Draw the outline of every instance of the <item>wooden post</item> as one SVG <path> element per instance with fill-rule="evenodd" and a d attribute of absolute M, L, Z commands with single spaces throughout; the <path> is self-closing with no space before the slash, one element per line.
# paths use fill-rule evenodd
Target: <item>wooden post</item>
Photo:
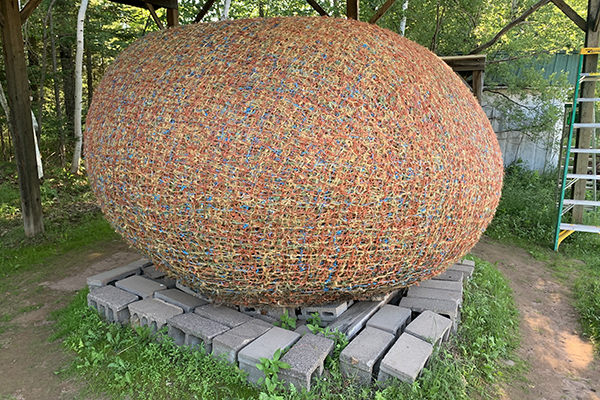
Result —
<path fill-rule="evenodd" d="M 596 17 L 600 9 L 600 0 L 589 0 L 588 6 L 587 29 L 585 41 L 585 47 L 599 47 L 600 35 L 598 30 L 594 31 Z M 595 123 L 594 102 L 582 102 L 580 105 L 580 122 L 585 123 Z M 590 148 L 593 129 L 579 129 L 576 138 L 576 147 L 581 148 Z M 587 174 L 588 170 L 588 165 L 590 158 L 589 154 L 575 154 L 575 174 Z M 583 68 L 583 72 L 596 72 L 598 63 L 598 55 L 594 54 L 585 56 Z M 585 200 L 586 188 L 586 180 L 579 180 L 574 184 L 573 191 L 573 199 L 580 200 Z M 581 93 L 581 98 L 590 97 L 595 97 L 596 81 L 589 81 L 582 84 Z M 576 224 L 583 224 L 584 206 L 574 206 L 572 213 L 572 222 Z"/>
<path fill-rule="evenodd" d="M 21 199 L 21 206 L 25 235 L 29 237 L 35 236 L 44 232 L 43 218 L 39 182 L 37 172 L 36 158 L 32 120 L 29 87 L 26 69 L 26 63 L 23 39 L 21 29 L 21 21 L 18 4 L 18 0 L 1 0 L 0 5 L 0 12 L 4 17 L 4 24 L 1 28 L 8 94 L 10 105 L 10 112 L 14 134 L 13 140 Z"/>
<path fill-rule="evenodd" d="M 347 0 L 347 18 L 349 19 L 353 19 L 358 20 L 359 18 L 359 0 Z"/>
<path fill-rule="evenodd" d="M 179 10 L 177 9 L 167 9 L 167 26 L 170 27 L 175 27 L 179 26 Z"/>

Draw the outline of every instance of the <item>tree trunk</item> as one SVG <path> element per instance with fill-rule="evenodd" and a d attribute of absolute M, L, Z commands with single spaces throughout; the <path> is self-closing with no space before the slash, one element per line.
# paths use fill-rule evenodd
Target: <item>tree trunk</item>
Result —
<path fill-rule="evenodd" d="M 231 0 L 225 0 L 224 3 L 223 9 L 223 13 L 221 19 L 223 21 L 228 20 L 229 18 L 229 10 L 231 2 Z"/>
<path fill-rule="evenodd" d="M 90 41 L 88 40 L 85 47 L 86 57 L 86 66 L 87 88 L 87 105 L 88 109 L 90 108 L 93 96 L 93 74 L 92 55 L 91 50 Z M 87 15 L 86 20 L 87 22 Z"/>
<path fill-rule="evenodd" d="M 37 177 L 34 137 L 31 115 L 31 104 L 29 98 L 29 85 L 27 77 L 25 53 L 23 43 L 19 5 L 17 0 L 2 0 L 0 4 L 0 12 L 4 18 L 4 22 L 0 28 L 1 32 L 8 92 L 10 103 L 10 111 L 14 134 L 13 138 L 21 200 L 21 208 L 25 235 L 29 237 L 44 233 L 43 217 L 39 181 Z"/>
<path fill-rule="evenodd" d="M 60 100 L 60 93 L 58 79 L 57 80 L 58 74 L 56 47 L 53 25 L 52 13 L 50 13 L 49 23 L 52 53 L 52 61 L 54 89 L 55 110 L 58 122 L 59 130 L 59 142 L 58 151 L 61 167 L 64 168 L 66 164 L 65 137 L 65 131 L 63 127 L 63 117 Z"/>
<path fill-rule="evenodd" d="M 75 95 L 74 99 L 75 107 L 74 119 L 75 145 L 74 153 L 70 172 L 73 174 L 78 174 L 81 159 L 82 145 L 82 127 L 81 123 L 82 117 L 82 78 L 84 34 L 84 29 L 85 15 L 88 4 L 88 0 L 82 0 L 81 3 L 78 15 L 77 26 L 77 44 L 75 70 Z"/>
<path fill-rule="evenodd" d="M 1 124 L 0 127 L 0 149 L 2 156 L 2 161 L 7 161 L 6 148 L 3 130 L 3 126 Z"/>
<path fill-rule="evenodd" d="M 47 30 L 48 20 L 51 14 L 52 7 L 56 0 L 53 0 L 50 4 L 46 15 L 43 21 L 43 39 L 42 50 L 41 69 L 39 89 L 38 96 L 38 117 L 39 135 L 37 138 L 39 142 L 41 138 L 41 131 L 43 120 L 43 107 L 45 99 L 44 87 L 45 83 L 46 71 L 47 47 L 48 47 L 47 41 Z"/>
<path fill-rule="evenodd" d="M 66 121 L 65 128 L 66 135 L 69 137 L 74 137 L 75 103 L 75 83 L 74 66 L 71 46 L 62 42 L 59 46 L 59 50 L 62 73 Z"/>

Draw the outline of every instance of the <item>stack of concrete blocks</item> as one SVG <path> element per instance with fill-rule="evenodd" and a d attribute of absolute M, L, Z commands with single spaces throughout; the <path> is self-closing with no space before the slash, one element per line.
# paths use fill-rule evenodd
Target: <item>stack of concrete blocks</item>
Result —
<path fill-rule="evenodd" d="M 434 346 L 447 339 L 451 330 L 455 331 L 460 318 L 463 284 L 472 276 L 474 263 L 467 260 L 455 265 L 433 279 L 408 289 L 406 296 L 399 299 L 398 291 L 365 301 L 345 302 L 304 308 L 250 307 L 235 308 L 210 303 L 210 299 L 177 282 L 155 268 L 146 260 L 140 260 L 126 266 L 88 278 L 88 305 L 95 308 L 110 322 L 148 326 L 155 332 L 165 326 L 176 344 L 202 348 L 207 353 L 224 359 L 248 373 L 248 380 L 255 384 L 265 374 L 257 368 L 261 358 L 271 359 L 278 349 L 286 351 L 281 359 L 292 367 L 280 371 L 279 376 L 284 383 L 309 390 L 314 379 L 323 373 L 325 358 L 333 353 L 334 341 L 321 334 L 315 335 L 303 324 L 294 332 L 274 326 L 284 313 L 302 323 L 316 312 L 325 327 L 345 334 L 350 343 L 340 354 L 340 365 L 343 375 L 356 377 L 360 382 L 367 384 L 375 379 L 385 384 L 392 377 L 412 384 L 428 361 Z"/>

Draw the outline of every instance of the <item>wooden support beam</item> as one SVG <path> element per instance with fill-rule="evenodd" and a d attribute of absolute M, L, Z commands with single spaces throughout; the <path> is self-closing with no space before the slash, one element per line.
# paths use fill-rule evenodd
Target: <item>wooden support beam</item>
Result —
<path fill-rule="evenodd" d="M 212 6 L 214 4 L 215 0 L 207 0 L 203 7 L 202 8 L 197 15 L 194 21 L 196 23 L 200 22 L 202 19 L 208 12 Z"/>
<path fill-rule="evenodd" d="M 369 23 L 374 24 L 387 12 L 396 1 L 397 0 L 387 0 L 377 11 L 369 21 Z"/>
<path fill-rule="evenodd" d="M 585 42 L 585 47 L 599 47 L 600 41 L 600 35 L 598 30 L 593 30 L 595 19 L 600 9 L 600 0 L 589 0 L 588 7 L 588 11 L 587 28 Z M 585 123 L 595 123 L 594 102 L 582 102 L 580 105 L 580 122 Z M 576 146 L 579 148 L 590 148 L 593 129 L 578 129 L 576 139 Z M 589 154 L 583 154 L 575 153 L 575 174 L 587 174 L 588 168 L 588 164 L 590 159 Z M 597 72 L 598 63 L 598 54 L 594 54 L 585 56 L 582 72 L 587 73 Z M 586 180 L 578 180 L 573 187 L 572 198 L 578 200 L 584 200 L 586 193 Z M 583 82 L 581 89 L 581 98 L 590 98 L 595 97 L 596 81 Z M 573 208 L 572 215 L 572 223 L 577 224 L 582 224 L 583 220 L 584 210 L 583 206 L 578 205 Z"/>
<path fill-rule="evenodd" d="M 42 233 L 44 229 L 40 190 L 37 168 L 33 127 L 31 115 L 30 92 L 27 73 L 23 38 L 21 28 L 21 16 L 17 0 L 0 0 L 0 12 L 5 18 L 1 31 L 8 95 L 10 106 L 10 116 L 13 127 L 13 140 L 21 200 L 21 207 L 25 236 L 32 237 Z"/>
<path fill-rule="evenodd" d="M 473 93 L 477 99 L 480 105 L 482 104 L 483 93 L 484 77 L 484 72 L 480 70 L 474 70 L 473 72 L 472 79 L 473 79 L 472 83 L 472 87 Z"/>
<path fill-rule="evenodd" d="M 315 10 L 319 13 L 320 16 L 329 16 L 327 12 L 318 4 L 316 0 L 307 0 L 308 4 L 310 4 L 313 8 Z"/>
<path fill-rule="evenodd" d="M 3 27 L 4 25 L 4 17 L 2 13 L 0 13 L 0 27 Z"/>
<path fill-rule="evenodd" d="M 149 11 L 152 17 L 158 26 L 160 30 L 164 29 L 164 27 L 157 14 L 152 4 L 148 3 L 146 3 L 146 7 Z"/>
<path fill-rule="evenodd" d="M 587 24 L 585 20 L 573 9 L 563 0 L 550 0 L 554 4 L 582 30 L 585 31 L 587 30 Z"/>
<path fill-rule="evenodd" d="M 348 19 L 352 19 L 359 20 L 359 0 L 347 0 L 347 10 L 346 14 Z"/>
<path fill-rule="evenodd" d="M 29 0 L 27 3 L 20 12 L 20 18 L 21 24 L 24 24 L 26 21 L 31 15 L 39 5 L 42 1 L 43 0 Z"/>
<path fill-rule="evenodd" d="M 174 27 L 179 26 L 179 10 L 177 9 L 167 9 L 167 26 L 170 27 Z"/>

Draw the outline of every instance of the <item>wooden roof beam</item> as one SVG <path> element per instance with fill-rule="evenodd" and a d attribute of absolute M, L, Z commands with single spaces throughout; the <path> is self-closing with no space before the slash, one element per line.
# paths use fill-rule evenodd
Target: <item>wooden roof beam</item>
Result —
<path fill-rule="evenodd" d="M 160 30 L 164 29 L 164 26 L 158 17 L 154 8 L 152 4 L 148 3 L 145 3 L 146 7 L 149 11 L 152 17 L 158 26 Z"/>
<path fill-rule="evenodd" d="M 202 19 L 208 12 L 212 6 L 214 4 L 215 0 L 207 0 L 203 7 L 202 8 L 198 13 L 194 21 L 196 23 L 200 22 Z"/>
<path fill-rule="evenodd" d="M 319 13 L 320 16 L 329 16 L 327 12 L 314 0 L 307 0 L 308 4 L 310 4 L 313 8 L 315 10 Z"/>
<path fill-rule="evenodd" d="M 347 7 L 346 14 L 348 19 L 353 19 L 358 20 L 359 18 L 359 0 L 347 0 Z"/>
<path fill-rule="evenodd" d="M 563 0 L 550 0 L 555 5 L 568 17 L 581 29 L 585 32 L 587 28 L 587 24 L 585 20 L 573 9 Z"/>
<path fill-rule="evenodd" d="M 374 24 L 389 10 L 393 4 L 395 4 L 396 0 L 387 0 L 377 11 L 369 21 L 369 23 Z"/>

